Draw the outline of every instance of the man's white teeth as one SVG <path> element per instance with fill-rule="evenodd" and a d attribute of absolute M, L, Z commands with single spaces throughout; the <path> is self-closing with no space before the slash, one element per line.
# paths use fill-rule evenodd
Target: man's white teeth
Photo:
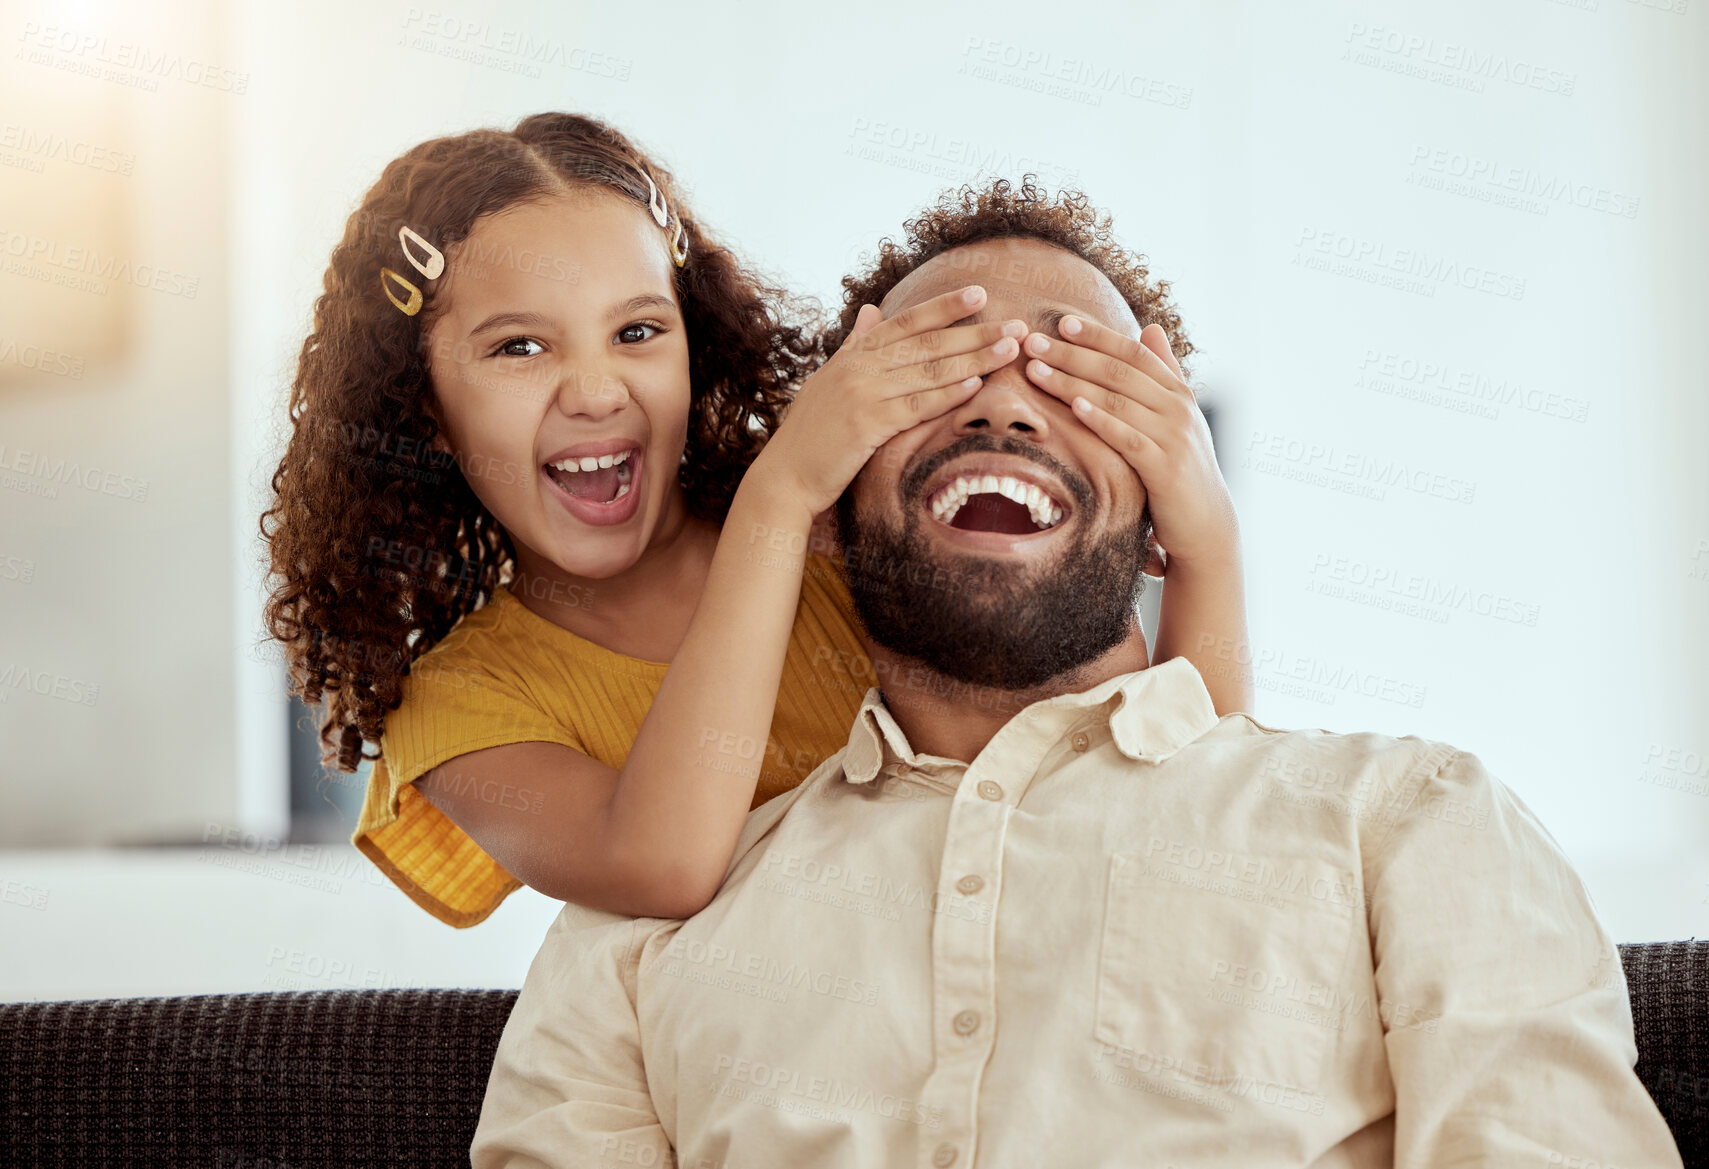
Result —
<path fill-rule="evenodd" d="M 1035 525 L 1042 530 L 1054 526 L 1061 521 L 1063 512 L 1042 489 L 1033 484 L 1023 482 L 1011 476 L 961 476 L 935 493 L 930 502 L 931 513 L 941 522 L 950 523 L 970 496 L 980 494 L 997 494 L 1027 507 Z"/>
<path fill-rule="evenodd" d="M 614 454 L 595 457 L 569 458 L 550 464 L 554 468 L 565 472 L 590 471 L 601 468 L 606 468 L 625 463 L 633 452 L 633 448 Z"/>

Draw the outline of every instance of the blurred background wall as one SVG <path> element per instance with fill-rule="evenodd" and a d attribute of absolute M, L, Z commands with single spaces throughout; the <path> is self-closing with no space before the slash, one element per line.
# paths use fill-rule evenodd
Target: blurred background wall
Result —
<path fill-rule="evenodd" d="M 262 551 L 255 530 L 283 433 L 285 393 L 332 242 L 387 160 L 421 140 L 562 107 L 610 119 L 670 164 L 706 222 L 792 288 L 835 301 L 840 276 L 939 190 L 995 173 L 1084 188 L 1172 288 L 1197 346 L 1195 383 L 1216 414 L 1220 458 L 1242 516 L 1262 722 L 1439 737 L 1476 752 L 1538 815 L 1581 871 L 1618 940 L 1692 937 L 1709 925 L 1709 412 L 1705 350 L 1709 19 L 1700 0 L 1610 0 L 1419 3 L 988 5 L 975 17 L 889 2 L 816 14 L 801 4 L 744 4 L 737 18 L 705 7 L 523 3 L 226 5 L 194 0 L 139 6 L 0 2 L 0 979 L 7 998 L 353 985 L 517 985 L 556 904 L 523 890 L 476 930 L 450 931 L 411 906 L 344 843 L 361 777 L 318 782 L 297 727 L 297 799 L 292 796 L 293 709 L 259 623 Z"/>

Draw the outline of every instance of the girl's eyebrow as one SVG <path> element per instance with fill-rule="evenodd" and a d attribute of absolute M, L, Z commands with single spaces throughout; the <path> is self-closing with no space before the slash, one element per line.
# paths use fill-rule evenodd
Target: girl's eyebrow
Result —
<path fill-rule="evenodd" d="M 514 326 L 538 328 L 549 327 L 552 322 L 541 313 L 530 311 L 507 311 L 494 314 L 484 320 L 467 335 L 472 337 L 502 326 Z M 649 308 L 665 309 L 675 312 L 676 304 L 668 298 L 657 294 L 642 294 L 633 297 L 613 309 L 611 315 L 616 317 Z"/>
<path fill-rule="evenodd" d="M 511 311 L 498 313 L 488 317 L 469 333 L 470 338 L 492 329 L 503 326 L 543 327 L 550 323 L 546 317 L 539 313 L 528 311 Z"/>
<path fill-rule="evenodd" d="M 657 308 L 675 311 L 677 306 L 675 302 L 666 297 L 656 294 L 642 294 L 633 297 L 616 307 L 612 315 L 619 316 L 649 308 Z"/>

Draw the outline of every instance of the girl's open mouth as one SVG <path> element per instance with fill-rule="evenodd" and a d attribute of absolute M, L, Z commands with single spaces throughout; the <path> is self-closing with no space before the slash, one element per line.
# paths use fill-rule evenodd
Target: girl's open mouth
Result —
<path fill-rule="evenodd" d="M 623 522 L 637 511 L 641 466 L 644 460 L 642 447 L 631 447 L 614 453 L 597 456 L 566 457 L 543 465 L 542 473 L 552 486 L 552 492 L 573 516 L 590 524 L 607 525 Z"/>

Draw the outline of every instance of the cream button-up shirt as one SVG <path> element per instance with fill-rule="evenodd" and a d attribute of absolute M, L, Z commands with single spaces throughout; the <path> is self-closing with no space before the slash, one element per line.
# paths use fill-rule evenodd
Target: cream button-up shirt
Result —
<path fill-rule="evenodd" d="M 969 763 L 913 752 L 873 686 L 842 749 L 796 788 L 753 811 L 718 897 L 688 921 L 623 917 L 566 905 L 536 957 L 499 1046 L 471 1155 L 474 1168 L 682 1165 L 686 1169 L 1008 1169 L 1527 1166 L 1680 1167 L 1667 1126 L 1639 1080 L 1626 986 L 1615 949 L 1560 847 L 1519 799 L 1465 752 L 1418 738 L 1269 729 L 1240 714 L 1218 720 L 1198 673 L 1182 658 L 1026 706 Z"/>

